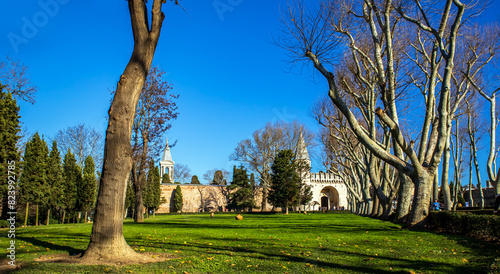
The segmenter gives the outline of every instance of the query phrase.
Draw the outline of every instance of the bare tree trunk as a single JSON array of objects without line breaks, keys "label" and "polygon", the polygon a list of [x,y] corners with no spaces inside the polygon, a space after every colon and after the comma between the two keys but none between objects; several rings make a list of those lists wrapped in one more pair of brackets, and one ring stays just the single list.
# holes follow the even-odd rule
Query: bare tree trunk
[{"label": "bare tree trunk", "polygon": [[433,183],[433,176],[424,171],[425,172],[419,172],[418,177],[414,179],[415,189],[415,193],[412,208],[408,222],[407,222],[410,227],[417,227],[422,225],[429,212],[432,187]]},{"label": "bare tree trunk", "polygon": [[449,186],[448,182],[449,182],[449,173],[450,151],[450,140],[449,142],[450,137],[449,135],[445,148],[443,156],[443,161],[441,179],[441,191],[443,195],[444,203],[444,210],[450,211],[452,207],[452,205]]},{"label": "bare tree trunk", "polygon": [[46,225],[49,225],[50,223],[50,209],[48,209],[47,214],[47,218]]},{"label": "bare tree trunk", "polygon": [[95,211],[95,215],[90,242],[83,259],[111,260],[116,261],[117,259],[125,261],[136,260],[141,257],[126,242],[123,235],[123,222],[126,187],[132,166],[131,143],[131,133],[137,105],[144,83],[150,68],[159,37],[164,15],[161,10],[162,0],[154,0],[152,10],[151,30],[147,16],[147,7],[145,1],[139,0],[128,0],[134,38],[134,49],[131,57],[117,85],[116,92],[109,111],[109,120],[106,135],[104,161],[99,191]]},{"label": "bare tree trunk", "polygon": [[36,226],[40,225],[38,223],[39,211],[39,207],[37,203],[36,208],[36,213],[35,226]]},{"label": "bare tree trunk", "polygon": [[398,198],[395,217],[394,220],[397,224],[405,221],[410,211],[411,203],[411,194],[414,188],[413,183],[408,176],[401,173],[399,175],[400,185],[398,193]]},{"label": "bare tree trunk", "polygon": [[27,202],[26,207],[25,219],[24,224],[25,228],[27,226],[28,216],[29,206],[29,202]]},{"label": "bare tree trunk", "polygon": [[[474,203],[472,192],[473,188],[472,180],[472,155],[470,156],[469,173],[469,192],[468,194],[471,208],[472,206],[473,208],[475,204]],[[457,189],[456,185],[455,188],[456,189]]]},{"label": "bare tree trunk", "polygon": [[87,223],[88,221],[88,213],[89,212],[85,211],[85,216],[84,214],[85,221],[83,222]]},{"label": "bare tree trunk", "polygon": [[61,223],[64,224],[65,217],[66,213],[65,209],[63,212],[62,221]]}]

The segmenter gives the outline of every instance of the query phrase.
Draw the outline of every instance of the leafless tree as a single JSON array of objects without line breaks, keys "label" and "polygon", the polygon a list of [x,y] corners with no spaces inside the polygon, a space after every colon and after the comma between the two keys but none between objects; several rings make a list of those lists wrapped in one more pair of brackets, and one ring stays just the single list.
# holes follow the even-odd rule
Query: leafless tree
[{"label": "leafless tree", "polygon": [[84,253],[83,260],[117,261],[117,259],[126,262],[136,261],[143,262],[147,258],[136,253],[126,242],[123,236],[124,205],[127,182],[131,172],[133,163],[132,159],[131,138],[137,104],[149,71],[160,35],[162,24],[165,16],[161,9],[165,0],[154,0],[151,7],[151,22],[148,17],[148,7],[145,0],[127,0],[130,14],[134,43],[134,48],[130,59],[117,85],[116,92],[109,110],[109,119],[105,142],[105,149],[103,169],[95,212],[95,216],[89,245]]},{"label": "leafless tree", "polygon": [[[490,116],[488,132],[490,136],[489,149],[489,153],[487,163],[487,171],[489,182],[494,188],[496,194],[500,194],[500,176],[498,176],[500,170],[496,171],[495,167],[497,160],[497,155],[498,149],[496,140],[497,128],[500,119],[497,113],[496,96],[498,91],[500,91],[500,87],[498,87],[498,81],[487,81],[484,74],[473,75],[470,71],[470,67],[465,67],[462,71],[467,78],[480,95],[489,102],[489,112]],[[500,45],[500,28],[498,24],[484,28],[480,28],[476,31],[471,33],[470,37],[471,37],[469,46],[471,53],[485,61],[482,62],[486,65],[494,56],[498,56],[498,53]],[[493,87],[491,83],[497,84]]]},{"label": "leafless tree", "polygon": [[265,127],[256,131],[252,134],[252,138],[243,140],[239,142],[235,150],[230,156],[230,160],[239,161],[248,170],[255,173],[263,189],[262,208],[265,208],[267,201],[267,190],[270,185],[270,177],[271,167],[275,157],[280,150],[290,149],[295,152],[300,135],[302,134],[307,148],[310,154],[315,144],[314,139],[314,134],[302,124],[296,121],[290,123],[278,122],[273,123],[267,123]]},{"label": "leafless tree", "polygon": [[28,67],[21,62],[13,59],[7,56],[4,61],[0,61],[0,84],[5,85],[5,89],[9,92],[18,100],[22,100],[32,104],[36,103],[35,102],[35,95],[38,90],[37,86],[32,83],[28,71]]},{"label": "leafless tree", "polygon": [[184,184],[187,179],[191,178],[191,172],[190,168],[186,165],[181,164],[177,163],[175,166],[174,172],[173,174],[174,182],[179,182],[182,184]]},{"label": "leafless tree", "polygon": [[[164,71],[154,65],[150,71],[143,86],[137,107],[132,130],[132,150],[134,163],[132,167],[133,182],[135,191],[135,200],[136,212],[141,212],[143,205],[142,190],[146,183],[146,169],[148,169],[149,161],[148,159],[157,157],[163,148],[164,136],[166,132],[171,128],[171,120],[177,119],[177,106],[175,101],[179,96],[172,93],[172,87],[164,78]],[[143,214],[135,214],[135,222],[143,222]]]},{"label": "leafless tree", "polygon": [[[477,153],[479,148],[479,143],[485,132],[486,132],[485,125],[481,120],[479,115],[480,111],[480,106],[477,97],[471,96],[466,100],[467,110],[467,131],[469,139],[468,139],[470,158],[470,171],[472,171],[472,164],[475,168],[475,172],[477,181],[477,187],[480,194],[480,199],[479,203],[482,210],[484,207],[484,196],[482,188],[482,183],[481,179]],[[472,178],[472,172],[468,175]],[[470,188],[469,191],[473,191]]]},{"label": "leafless tree", "polygon": [[[421,225],[428,213],[433,183],[438,173],[438,169],[451,128],[452,115],[459,102],[466,95],[456,92],[452,95],[454,70],[459,32],[470,7],[457,0],[450,0],[439,2],[374,0],[354,1],[322,1],[316,7],[309,9],[300,3],[290,7],[281,19],[283,36],[277,42],[296,58],[291,62],[303,61],[310,62],[316,70],[328,82],[328,97],[345,117],[354,135],[374,156],[389,164],[398,171],[399,179],[406,190],[400,193],[399,197],[411,197],[407,182],[409,178],[415,186],[415,192],[412,208],[407,222],[409,226]],[[418,147],[414,146],[415,142],[402,130],[398,109],[405,86],[400,83],[399,66],[406,63],[402,58],[400,49],[409,37],[416,37],[419,32],[423,35],[424,49],[429,49],[429,67],[424,71],[431,74],[426,84],[424,107],[424,122],[421,128],[421,140]],[[355,67],[356,78],[363,82],[363,86],[375,88],[378,95],[375,112],[377,118],[390,134],[391,140],[391,150],[373,138],[373,133],[366,128],[349,101],[358,99],[363,91],[357,90],[347,92],[341,87],[342,83],[339,77],[340,66],[332,61],[334,56],[349,56]],[[370,70],[371,74],[359,73]],[[416,49],[416,54],[423,54]]]},{"label": "leafless tree", "polygon": [[104,150],[104,138],[102,132],[99,131],[82,123],[78,123],[74,126],[71,126],[59,131],[54,138],[57,142],[60,151],[66,153],[69,149],[74,154],[78,164],[83,171],[85,159],[89,156],[93,156],[92,157],[96,166],[96,170],[100,171],[99,169],[102,165],[103,154]]},{"label": "leafless tree", "polygon": [[211,169],[213,170],[209,170],[203,174],[203,179],[210,185],[227,185],[232,179],[232,173],[224,169]]}]

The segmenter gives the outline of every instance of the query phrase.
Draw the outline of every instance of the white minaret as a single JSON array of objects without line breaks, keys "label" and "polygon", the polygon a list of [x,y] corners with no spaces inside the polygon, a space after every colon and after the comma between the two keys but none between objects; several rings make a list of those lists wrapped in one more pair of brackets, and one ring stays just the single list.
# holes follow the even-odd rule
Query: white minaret
[{"label": "white minaret", "polygon": [[168,137],[167,139],[166,145],[165,147],[162,158],[160,162],[160,176],[162,177],[165,173],[169,174],[170,180],[173,183],[174,162],[171,155],[170,148],[168,142]]}]

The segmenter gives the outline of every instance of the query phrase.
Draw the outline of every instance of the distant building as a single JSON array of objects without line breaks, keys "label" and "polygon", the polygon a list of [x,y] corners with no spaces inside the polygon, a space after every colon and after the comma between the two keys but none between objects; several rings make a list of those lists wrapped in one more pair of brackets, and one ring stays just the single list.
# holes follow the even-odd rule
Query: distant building
[{"label": "distant building", "polygon": [[[310,203],[306,206],[306,210],[317,210],[319,205],[320,208],[333,209],[343,208],[348,209],[347,195],[347,187],[339,177],[332,173],[325,173],[321,172],[317,173],[311,173],[309,169],[301,175],[301,176],[306,185],[310,185],[313,197]],[[301,133],[297,146],[295,156],[296,159],[302,161],[310,167],[311,165],[311,161],[302,135]]]},{"label": "distant building", "polygon": [[[334,174],[321,172],[317,173],[311,173],[310,169],[303,172],[301,176],[304,182],[311,187],[313,198],[305,207],[306,210],[320,210],[321,208],[330,209],[348,208],[347,195],[347,188],[340,178]],[[183,212],[213,211],[224,211],[227,206],[227,199],[228,191],[226,186],[210,185],[180,185],[183,196],[184,203]],[[169,174],[171,182],[174,182],[173,174],[175,161],[173,162],[168,140],[160,162],[160,175]],[[173,201],[176,184],[167,185],[163,184],[162,187],[162,196],[166,202],[160,206],[158,213],[167,213],[173,211]],[[310,168],[311,161],[303,138],[301,134],[294,157],[306,163]],[[256,196],[255,199],[257,206],[260,206],[262,201],[262,187],[257,187],[254,192]],[[267,205],[263,210],[268,212],[274,208],[268,202]]]},{"label": "distant building", "polygon": [[160,178],[161,176],[162,178],[165,173],[169,174],[170,181],[173,182],[173,176],[174,166],[175,162],[172,159],[170,148],[168,143],[168,139],[167,137],[166,145],[160,163]]}]

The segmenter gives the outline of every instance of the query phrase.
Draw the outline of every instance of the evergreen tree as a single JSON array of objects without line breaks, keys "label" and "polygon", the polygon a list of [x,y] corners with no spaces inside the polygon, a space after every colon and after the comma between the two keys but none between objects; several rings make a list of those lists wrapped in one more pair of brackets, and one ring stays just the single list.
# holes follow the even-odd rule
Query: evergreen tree
[{"label": "evergreen tree", "polygon": [[62,209],[64,210],[63,219],[64,220],[65,213],[71,214],[76,212],[78,204],[77,194],[78,188],[77,186],[81,184],[82,178],[81,170],[77,163],[75,158],[69,149],[64,157],[63,170],[63,185],[64,197],[62,201]]},{"label": "evergreen tree", "polygon": [[[8,209],[8,200],[7,198],[9,189],[8,185],[9,179],[14,182],[14,186],[17,185],[17,180],[20,173],[20,156],[16,147],[17,142],[20,137],[19,134],[20,129],[19,122],[19,107],[18,107],[15,99],[13,99],[11,94],[3,91],[3,87],[0,82],[0,163],[0,200],[2,200],[2,220],[6,220]],[[15,191],[11,186],[10,192],[11,191]],[[15,192],[10,193],[15,195]]]},{"label": "evergreen tree", "polygon": [[232,209],[241,210],[252,208],[256,208],[255,202],[253,198],[253,192],[249,177],[248,177],[246,169],[242,166],[239,168],[233,168],[233,180],[230,186],[226,187],[230,190],[236,190],[229,194],[229,203],[228,208]]},{"label": "evergreen tree", "polygon": [[164,173],[162,177],[161,183],[164,184],[171,184],[171,182],[170,177],[168,173]]},{"label": "evergreen tree", "polygon": [[197,176],[198,175],[193,175],[191,180],[191,184],[201,184]]},{"label": "evergreen tree", "polygon": [[31,204],[36,205],[37,211],[35,225],[38,225],[38,210],[40,206],[46,206],[50,198],[50,187],[47,181],[48,148],[46,143],[36,132],[26,145],[24,156],[24,163],[22,175],[20,178],[19,189],[22,202],[26,203],[26,208],[25,225],[27,221],[29,206]]},{"label": "evergreen tree", "polygon": [[53,141],[51,150],[48,158],[47,169],[47,181],[50,191],[50,198],[48,201],[48,208],[47,219],[51,219],[50,218],[51,211],[53,216],[57,209],[61,207],[61,202],[64,196],[63,189],[63,172],[61,162],[61,158],[60,153],[57,146],[57,142]]},{"label": "evergreen tree", "polygon": [[152,190],[153,195],[152,200],[152,206],[156,212],[157,209],[158,211],[161,201],[161,185],[159,167],[155,167],[154,170],[153,175],[154,177],[152,181],[153,183],[152,187],[153,191]]},{"label": "evergreen tree", "polygon": [[293,160],[293,152],[290,150],[282,150],[277,155],[274,160],[272,167],[271,180],[271,184],[268,195],[268,200],[273,206],[285,208],[286,214],[288,214],[288,207],[298,203],[299,185],[300,178],[297,172],[297,167]]},{"label": "evergreen tree", "polygon": [[175,190],[174,199],[174,209],[177,213],[177,211],[182,211],[183,203],[183,197],[181,189],[182,188],[178,185]]},{"label": "evergreen tree", "polygon": [[150,167],[148,173],[146,185],[143,189],[143,202],[149,213],[151,209],[155,211],[159,208],[160,202],[161,192],[161,188],[159,168],[154,166],[154,161],[150,161]]},{"label": "evergreen tree", "polygon": [[128,209],[130,208],[134,209],[135,207],[135,195],[134,188],[133,188],[131,180],[129,178],[129,181],[127,183],[126,195],[124,208],[125,208],[126,211],[125,215],[128,215]]},{"label": "evergreen tree", "polygon": [[95,165],[92,156],[89,155],[85,160],[84,165],[83,178],[78,186],[77,184],[78,190],[77,188],[78,200],[78,210],[85,212],[85,221],[87,221],[87,214],[89,210],[93,207],[96,195],[96,182]]}]

